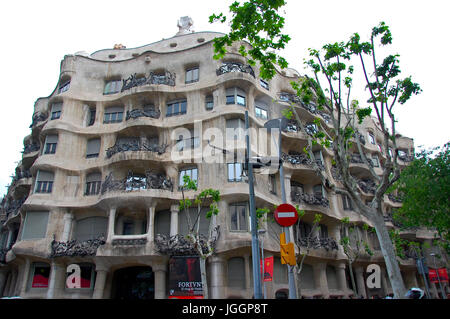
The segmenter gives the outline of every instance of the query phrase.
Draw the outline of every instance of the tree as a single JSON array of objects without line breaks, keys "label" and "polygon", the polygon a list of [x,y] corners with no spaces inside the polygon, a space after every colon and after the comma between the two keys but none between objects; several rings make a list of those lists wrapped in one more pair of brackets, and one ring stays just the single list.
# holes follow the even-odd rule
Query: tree
[{"label": "tree", "polygon": [[[362,42],[359,33],[354,33],[348,41],[326,44],[319,50],[309,49],[310,58],[304,62],[312,74],[291,82],[297,96],[292,101],[290,108],[284,112],[285,116],[296,121],[302,131],[308,132],[296,111],[297,107],[304,107],[316,114],[314,122],[316,128],[308,137],[308,144],[304,149],[310,158],[325,187],[334,193],[349,196],[358,210],[375,227],[395,297],[403,298],[406,292],[394,248],[384,221],[382,205],[386,191],[400,176],[400,167],[398,157],[395,106],[407,102],[411,96],[421,92],[420,86],[412,81],[411,77],[400,79],[399,54],[387,55],[378,65],[376,48],[380,45],[384,47],[392,43],[392,35],[388,26],[383,22],[373,28],[369,41]],[[290,38],[281,32],[284,25],[284,18],[277,13],[286,2],[279,0],[250,0],[241,4],[235,1],[230,7],[232,18],[230,23],[231,31],[225,36],[216,38],[214,46],[217,60],[226,54],[226,47],[237,41],[247,41],[251,48],[241,45],[240,52],[252,65],[259,61],[261,78],[270,79],[275,73],[275,64],[279,64],[283,69],[288,63],[274,52],[284,47]],[[378,127],[382,134],[386,160],[381,163],[382,174],[375,173],[371,161],[364,153],[358,128],[365,119],[370,117],[374,112]],[[370,178],[375,187],[373,199],[367,203],[363,200],[357,178],[351,174],[350,165],[353,152],[357,152],[367,169]],[[332,150],[334,154],[333,162],[341,181],[332,181],[315,162],[312,147],[319,144]],[[355,69],[353,62],[358,62],[368,94],[367,106],[361,107],[359,101],[351,98],[353,76]],[[222,14],[210,16],[210,22],[220,21],[224,23],[228,18]],[[325,121],[331,122],[332,130],[328,129]],[[388,150],[393,149],[392,155]]]},{"label": "tree", "polygon": [[[407,227],[424,227],[436,230],[438,235],[442,239],[441,243],[448,255],[450,252],[450,235],[449,231],[450,227],[450,143],[446,143],[443,147],[433,149],[428,151],[424,150],[417,154],[416,158],[401,173],[399,180],[391,187],[390,191],[396,191],[401,194],[402,202],[402,206],[393,215],[394,220]],[[433,156],[435,151],[439,152]]]},{"label": "tree", "polygon": [[185,175],[183,178],[184,185],[181,189],[182,193],[182,199],[179,205],[179,210],[185,212],[186,219],[188,230],[187,238],[196,250],[200,258],[200,267],[203,292],[203,297],[208,300],[209,296],[207,283],[206,268],[206,259],[211,256],[214,252],[212,244],[216,240],[219,235],[219,228],[211,223],[209,228],[208,235],[206,239],[200,234],[200,222],[202,210],[202,206],[205,201],[210,202],[209,209],[206,213],[205,217],[209,219],[219,213],[218,207],[217,205],[220,200],[220,193],[218,190],[210,189],[205,189],[195,196],[194,200],[197,210],[192,221],[189,210],[193,204],[191,200],[185,198],[184,190],[191,190],[198,191],[196,181],[191,180],[189,176]]},{"label": "tree", "polygon": [[[341,226],[342,224],[341,233],[342,235],[339,243],[342,245],[344,252],[348,259],[348,263],[350,276],[352,285],[352,289],[355,296],[358,296],[353,271],[353,264],[361,255],[364,252],[373,257],[373,253],[370,249],[368,243],[361,239],[360,235],[357,229],[355,224],[350,222],[348,217],[341,218]],[[369,230],[369,226],[366,224],[362,224],[365,231]]]}]

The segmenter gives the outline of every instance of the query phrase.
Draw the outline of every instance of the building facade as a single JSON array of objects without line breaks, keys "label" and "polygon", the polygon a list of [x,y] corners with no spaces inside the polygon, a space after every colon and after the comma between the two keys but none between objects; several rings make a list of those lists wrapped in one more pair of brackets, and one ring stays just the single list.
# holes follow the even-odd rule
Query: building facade
[{"label": "building facade", "polygon": [[[51,95],[35,102],[30,134],[24,138],[24,152],[2,205],[1,215],[0,296],[19,296],[23,298],[169,298],[169,256],[182,251],[183,236],[187,234],[186,212],[180,210],[182,178],[187,175],[198,182],[199,190],[211,188],[220,190],[219,214],[210,219],[200,218],[200,233],[215,227],[219,230],[214,255],[209,257],[206,265],[210,298],[252,298],[253,291],[250,221],[248,205],[249,189],[238,153],[245,152],[245,140],[238,129],[244,127],[244,112],[249,112],[252,149],[256,155],[267,154],[276,147],[276,142],[261,143],[259,130],[268,120],[282,117],[282,110],[296,102],[290,83],[301,75],[290,69],[279,71],[270,82],[260,79],[258,68],[252,68],[238,52],[239,46],[233,47],[223,60],[214,60],[212,40],[220,34],[209,32],[189,33],[180,26],[180,32],[175,37],[133,49],[118,46],[88,54],[81,52],[63,57],[57,86]],[[366,241],[373,252],[373,256],[363,253],[354,264],[357,293],[366,297],[388,295],[391,289],[376,235],[363,227],[368,222],[354,210],[350,201],[323,188],[308,158],[301,154],[309,133],[290,124],[282,134],[284,184],[289,203],[297,205],[307,213],[300,224],[291,227],[291,240],[297,243],[296,251],[311,245],[300,276],[301,296],[319,298],[347,298],[352,295],[347,257],[338,243],[344,230],[340,219],[347,217],[358,226],[353,235]],[[269,215],[260,226],[267,231],[259,237],[263,244],[265,257],[274,256],[274,280],[265,284],[267,298],[282,298],[286,296],[288,285],[286,265],[281,265],[278,236],[281,230]],[[255,173],[255,206],[271,208],[282,203],[279,172],[275,170],[268,173]],[[373,119],[366,119],[360,128],[361,138],[376,170],[385,159],[386,150],[381,146],[382,135]],[[406,287],[424,287],[424,281],[417,271],[415,260],[409,255],[399,261]],[[373,194],[367,169],[355,154],[351,168],[360,179],[361,193],[369,200]],[[328,127],[329,116],[313,107],[297,104],[295,108],[308,129],[314,130],[313,119],[318,115]],[[315,150],[316,160],[331,178],[338,179],[331,162],[332,150],[318,145]],[[365,285],[367,264],[381,265],[381,288],[369,289]],[[412,138],[398,137],[400,160],[405,166],[414,153]],[[78,264],[81,270],[81,287],[67,288],[68,266]],[[395,196],[385,196],[386,224],[393,228],[391,212],[401,204]],[[424,230],[403,231],[402,236],[422,242],[432,240],[433,234]],[[316,213],[322,214],[321,226],[313,236],[308,236]],[[195,191],[184,191],[187,198],[195,195]]]}]

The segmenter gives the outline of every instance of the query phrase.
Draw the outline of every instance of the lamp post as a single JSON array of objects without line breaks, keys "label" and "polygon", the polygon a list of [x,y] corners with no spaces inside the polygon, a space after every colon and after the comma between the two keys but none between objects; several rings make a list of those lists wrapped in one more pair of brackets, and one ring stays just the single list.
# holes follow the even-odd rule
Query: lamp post
[{"label": "lamp post", "polygon": [[249,130],[249,126],[248,111],[245,111],[245,118],[246,140],[246,148],[247,150],[245,158],[246,166],[248,170],[249,196],[249,205],[251,220],[252,246],[252,265],[253,273],[254,299],[262,299],[261,284],[260,263],[259,246],[257,230],[257,225],[255,204],[254,191],[253,166],[252,162],[249,159],[251,155],[250,143],[249,138],[250,133]]},{"label": "lamp post", "polygon": [[432,256],[434,260],[434,264],[436,271],[437,276],[440,288],[442,297],[442,299],[445,299],[445,294],[442,284],[440,280],[439,271],[436,264],[436,255],[435,253],[431,253],[430,256]]}]

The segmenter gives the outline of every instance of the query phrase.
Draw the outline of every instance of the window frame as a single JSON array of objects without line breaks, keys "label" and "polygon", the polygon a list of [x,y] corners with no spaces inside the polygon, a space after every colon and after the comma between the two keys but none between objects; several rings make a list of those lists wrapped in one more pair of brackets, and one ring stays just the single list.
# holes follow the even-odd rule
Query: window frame
[{"label": "window frame", "polygon": [[[184,184],[183,179],[184,175],[189,175],[191,180],[196,182],[198,186],[199,175],[198,174],[198,168],[196,167],[189,167],[180,170],[178,176],[178,189],[180,190],[182,189]],[[194,180],[193,176],[193,172],[195,171],[196,178]],[[189,171],[190,171],[190,175],[185,173]]]},{"label": "window frame", "polygon": [[[193,67],[186,69],[185,76],[185,84],[187,84],[194,83],[199,81],[199,68],[200,67],[197,66]],[[188,78],[191,78],[189,81]]]},{"label": "window frame", "polygon": [[[117,80],[112,80],[106,81],[104,86],[103,95],[109,95],[113,94],[120,93],[121,89],[122,89],[123,83],[122,79],[115,79]],[[108,87],[108,91],[107,89]]]},{"label": "window frame", "polygon": [[[229,228],[230,232],[249,232],[250,230],[250,218],[249,213],[248,202],[236,202],[238,203],[233,203],[229,204],[228,210],[229,214]],[[242,217],[239,216],[239,212],[237,210],[238,207],[244,207],[245,209],[245,216],[243,220],[242,221],[245,221],[245,225],[241,225],[241,222]],[[236,229],[233,228],[233,219],[235,215],[236,217]]]},{"label": "window frame", "polygon": [[[174,116],[187,114],[187,99],[179,99],[181,100],[176,100],[170,101],[167,103],[166,104],[166,117],[170,117]],[[175,109],[174,108],[175,104],[177,107],[177,112],[174,112]],[[184,109],[183,111],[183,107],[184,105]]]},{"label": "window frame", "polygon": [[[265,109],[257,105],[255,105],[255,115],[256,117],[261,119],[266,120],[268,119],[268,111]],[[266,116],[262,116],[264,111],[265,115]]]},{"label": "window frame", "polygon": [[[110,124],[119,123],[123,122],[123,118],[124,108],[120,106],[122,108],[121,111],[114,110],[110,111],[108,111],[108,109],[112,109],[116,107],[114,107],[110,107],[105,109],[103,121],[103,124]],[[117,106],[118,109],[120,107],[118,106]]]},{"label": "window frame", "polygon": [[67,80],[63,82],[58,87],[58,94],[64,93],[65,92],[69,90],[70,89],[71,79]]},{"label": "window frame", "polygon": [[[241,176],[242,176],[243,168],[243,163],[235,162],[231,163],[227,163],[227,181],[230,182],[242,182],[243,180]],[[230,178],[230,165],[232,165],[233,175],[234,175],[233,178]],[[238,164],[240,167],[240,173],[238,177],[238,168],[237,170]]]}]

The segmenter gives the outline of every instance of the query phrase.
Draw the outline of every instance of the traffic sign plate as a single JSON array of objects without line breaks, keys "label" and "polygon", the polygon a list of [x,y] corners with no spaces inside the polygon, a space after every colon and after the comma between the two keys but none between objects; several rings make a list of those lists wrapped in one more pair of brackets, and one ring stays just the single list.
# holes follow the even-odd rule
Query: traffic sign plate
[{"label": "traffic sign plate", "polygon": [[286,203],[278,206],[274,213],[274,217],[277,223],[282,226],[284,227],[288,227],[293,225],[297,222],[298,218],[297,210],[296,209],[293,205],[287,204]]}]

